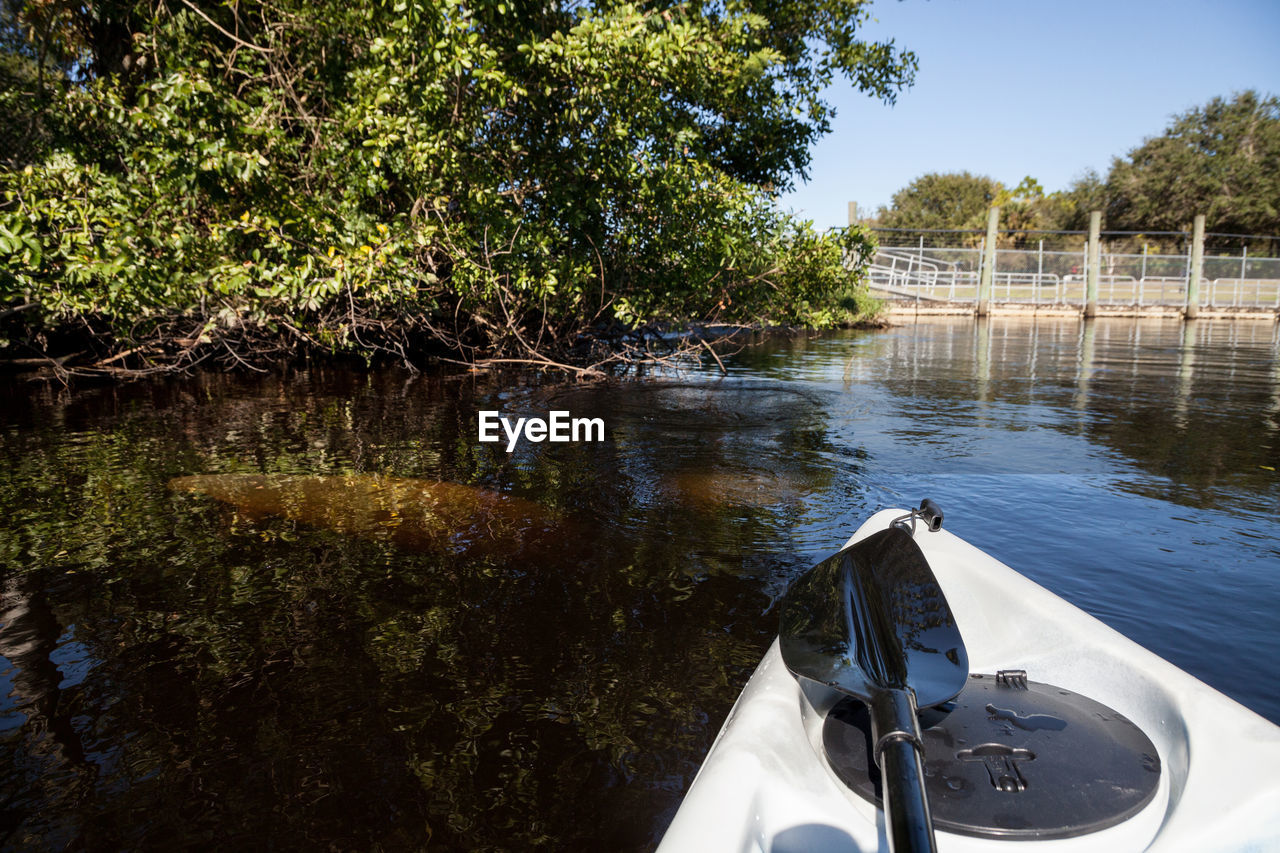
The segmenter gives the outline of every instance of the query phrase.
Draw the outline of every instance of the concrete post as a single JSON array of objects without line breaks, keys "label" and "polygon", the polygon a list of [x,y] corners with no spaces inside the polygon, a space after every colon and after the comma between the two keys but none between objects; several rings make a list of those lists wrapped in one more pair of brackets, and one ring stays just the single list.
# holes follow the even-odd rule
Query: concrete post
[{"label": "concrete post", "polygon": [[986,316],[989,312],[989,305],[994,277],[996,254],[996,244],[998,232],[999,206],[992,206],[989,211],[980,278],[976,316]]},{"label": "concrete post", "polygon": [[1086,286],[1084,316],[1088,318],[1096,317],[1098,312],[1098,290],[1100,274],[1100,233],[1101,211],[1092,211],[1090,215],[1086,271]]},{"label": "concrete post", "polygon": [[1197,319],[1200,301],[1200,288],[1203,264],[1205,217],[1202,213],[1194,217],[1190,265],[1187,290],[1187,298],[1184,316],[1188,320]]},{"label": "concrete post", "polygon": [[857,221],[858,207],[856,201],[848,201],[848,223],[850,226],[855,225]]}]

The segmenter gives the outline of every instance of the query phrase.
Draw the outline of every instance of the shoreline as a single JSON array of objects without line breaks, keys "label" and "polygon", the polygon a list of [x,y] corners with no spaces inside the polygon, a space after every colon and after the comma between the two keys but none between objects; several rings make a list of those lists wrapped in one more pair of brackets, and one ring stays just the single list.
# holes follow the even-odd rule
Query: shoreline
[{"label": "shoreline", "polygon": [[[319,366],[374,371],[396,366],[412,373],[455,375],[496,374],[506,371],[559,375],[570,381],[599,381],[624,377],[628,372],[707,357],[725,371],[719,354],[759,344],[772,338],[816,334],[835,329],[886,328],[891,325],[887,304],[883,303],[878,311],[857,320],[821,328],[784,325],[694,322],[670,329],[650,327],[619,334],[594,335],[579,341],[575,352],[550,353],[542,360],[503,358],[498,353],[466,360],[466,354],[430,345],[400,352],[380,348],[364,352],[337,352],[313,345],[280,342],[275,348],[239,354],[224,340],[208,340],[175,352],[165,352],[179,341],[159,340],[116,352],[108,345],[106,352],[89,352],[88,342],[58,341],[64,344],[49,354],[34,353],[11,358],[0,357],[0,383],[51,382],[64,384],[107,385],[194,375],[200,373],[278,375]],[[157,361],[135,368],[126,364],[157,356]],[[643,349],[628,341],[629,337],[642,343]],[[92,339],[101,347],[103,338]]]},{"label": "shoreline", "polygon": [[[1049,317],[1091,319],[1115,318],[1134,319],[1176,319],[1231,320],[1280,322],[1280,309],[1236,308],[1201,309],[1196,318],[1186,318],[1184,308],[1177,306],[1115,306],[1099,305],[1096,318],[1085,318],[1083,307],[1076,305],[1038,305],[1023,303],[990,303],[987,313],[992,316]],[[903,321],[916,317],[959,316],[977,317],[976,305],[972,302],[918,304],[913,302],[886,302],[884,315],[890,322]]]}]

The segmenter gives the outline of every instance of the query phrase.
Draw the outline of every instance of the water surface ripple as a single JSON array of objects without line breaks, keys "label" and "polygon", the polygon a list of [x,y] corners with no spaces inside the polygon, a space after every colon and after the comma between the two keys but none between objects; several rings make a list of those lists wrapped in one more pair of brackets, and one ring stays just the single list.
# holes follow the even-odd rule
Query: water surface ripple
[{"label": "water surface ripple", "polygon": [[[280,378],[203,376],[177,382],[75,391],[10,385],[0,390],[0,751],[0,845],[9,850],[241,848],[649,850],[661,834],[738,692],[777,629],[775,603],[791,579],[837,548],[871,511],[935,498],[955,532],[1275,722],[1280,713],[1280,340],[1275,323],[941,321],[913,326],[772,340],[725,360],[728,368],[636,383],[579,387],[315,369]],[[480,408],[526,417],[557,409],[606,420],[606,442],[520,445],[514,453],[475,440]]]}]

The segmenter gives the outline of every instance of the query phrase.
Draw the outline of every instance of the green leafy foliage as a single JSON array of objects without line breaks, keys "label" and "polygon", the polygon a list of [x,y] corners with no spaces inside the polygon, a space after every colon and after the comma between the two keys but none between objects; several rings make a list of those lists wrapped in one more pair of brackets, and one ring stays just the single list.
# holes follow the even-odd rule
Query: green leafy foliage
[{"label": "green leafy foliage", "polygon": [[[1280,98],[1247,91],[1227,100],[1220,97],[1178,116],[1161,136],[1151,138],[1122,158],[1116,158],[1106,178],[1089,169],[1062,191],[1047,193],[1030,175],[1012,190],[989,177],[965,173],[925,174],[894,195],[891,205],[880,210],[877,223],[883,227],[911,229],[983,229],[989,205],[1001,205],[1000,229],[1018,232],[1033,229],[1085,231],[1091,211],[1103,211],[1105,230],[1148,232],[1189,230],[1195,214],[1205,214],[1209,231],[1246,235],[1280,235]],[[1014,235],[1014,243],[1026,242],[1026,233]]]},{"label": "green leafy foliage", "polygon": [[1007,187],[992,177],[961,173],[929,173],[918,178],[894,196],[890,207],[881,209],[878,223],[883,227],[906,229],[964,229],[974,233],[956,236],[955,240],[976,245],[986,227],[988,211],[993,204],[1000,207],[998,228],[1005,233],[1001,238],[1015,248],[1032,243],[1038,238],[1032,232],[1049,229],[1077,230],[1087,225],[1089,211],[1094,210],[1100,194],[1094,190],[1100,184],[1096,174],[1086,173],[1066,191],[1047,193],[1037,179],[1027,175],[1017,186]]},{"label": "green leafy foliage", "polygon": [[[32,342],[56,330],[89,329],[117,352],[127,345],[161,360],[190,359],[217,343],[244,355],[271,342],[337,351],[409,353],[426,341],[469,355],[532,356],[573,352],[586,332],[695,320],[833,323],[852,295],[856,314],[871,307],[858,285],[865,234],[821,234],[774,211],[771,193],[804,172],[810,143],[829,127],[822,90],[841,77],[888,101],[915,71],[913,55],[855,36],[867,14],[864,0],[792,0],[786,3],[582,4],[569,10],[519,2],[242,3],[232,6],[183,2],[158,5],[92,4],[76,9],[30,4],[27,50],[60,75],[40,153],[0,170],[0,301],[30,306],[12,340]],[[102,41],[80,18],[87,14],[127,23],[127,40]],[[36,83],[0,94],[0,112],[33,93]]]},{"label": "green leafy foliage", "polygon": [[1204,213],[1209,231],[1244,234],[1280,234],[1280,97],[1261,95],[1252,89],[1228,99],[1216,98],[1175,118],[1165,132],[1114,161],[1107,182],[1107,227],[1136,230],[1188,230],[1195,215]]},{"label": "green leafy foliage", "polygon": [[1046,196],[1048,204],[1043,227],[1062,230],[1083,231],[1089,227],[1090,212],[1103,211],[1105,216],[1107,189],[1105,179],[1092,169],[1088,169],[1074,179],[1066,189]]},{"label": "green leafy foliage", "polygon": [[946,228],[979,228],[984,226],[988,208],[996,199],[1003,187],[998,181],[986,176],[977,176],[966,171],[958,173],[928,173],[916,179],[894,195],[890,207],[880,211],[879,224],[888,228],[919,229]]}]

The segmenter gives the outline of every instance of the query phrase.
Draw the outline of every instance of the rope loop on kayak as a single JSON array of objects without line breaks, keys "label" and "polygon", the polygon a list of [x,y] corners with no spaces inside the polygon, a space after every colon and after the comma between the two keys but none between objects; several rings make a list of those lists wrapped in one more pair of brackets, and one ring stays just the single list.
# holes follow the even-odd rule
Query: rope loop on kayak
[{"label": "rope loop on kayak", "polygon": [[917,518],[924,521],[929,532],[935,532],[941,529],[943,520],[943,514],[938,504],[929,498],[924,498],[918,508],[912,510],[906,514],[891,520],[890,527],[898,527],[907,531],[914,537]]}]

